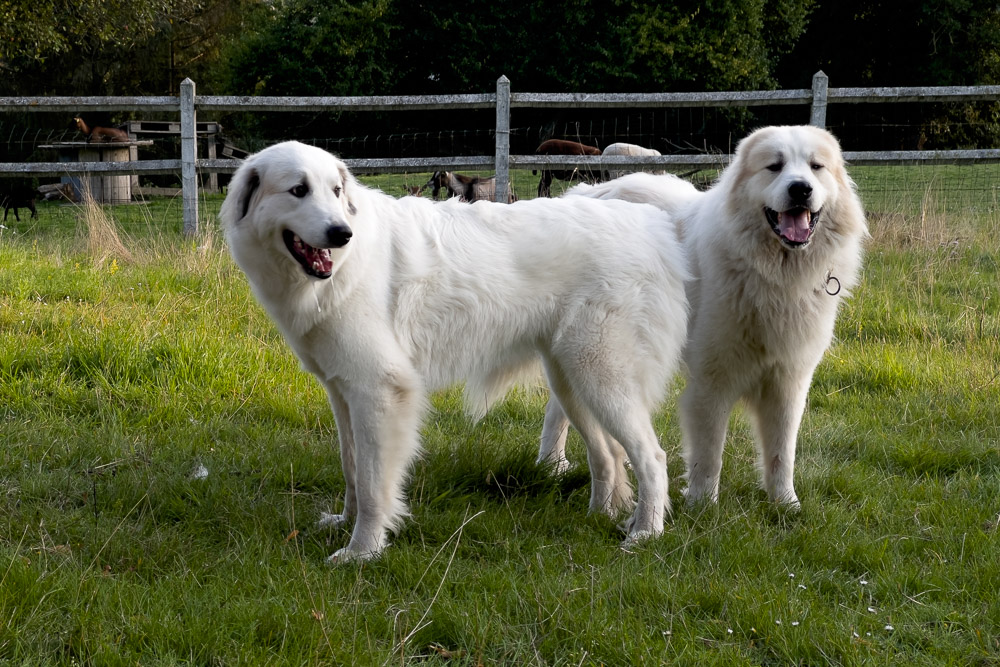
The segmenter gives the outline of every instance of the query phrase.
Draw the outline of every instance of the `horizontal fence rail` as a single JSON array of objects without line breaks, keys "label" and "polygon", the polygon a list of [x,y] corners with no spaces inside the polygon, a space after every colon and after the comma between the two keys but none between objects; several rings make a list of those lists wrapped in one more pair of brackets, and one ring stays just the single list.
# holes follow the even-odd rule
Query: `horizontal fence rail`
[{"label": "horizontal fence rail", "polygon": [[180,98],[171,96],[151,97],[54,97],[0,97],[0,111],[22,112],[51,111],[68,108],[82,112],[93,111],[180,111]]},{"label": "horizontal fence rail", "polygon": [[550,108],[653,108],[676,107],[737,107],[811,104],[814,94],[809,88],[800,90],[727,92],[637,94],[575,94],[511,93],[511,107]]},{"label": "horizontal fence rail", "polygon": [[[820,71],[814,76],[812,88],[791,90],[634,94],[630,93],[560,94],[511,92],[506,76],[497,80],[497,94],[329,97],[196,96],[194,83],[188,78],[181,84],[181,96],[135,97],[0,97],[0,112],[119,111],[144,112],[174,112],[180,115],[181,159],[120,162],[68,162],[0,163],[0,176],[64,176],[68,174],[181,174],[185,233],[197,233],[197,173],[231,173],[240,167],[240,159],[197,159],[197,111],[299,112],[332,111],[404,111],[496,109],[496,150],[494,155],[438,158],[349,159],[344,162],[358,173],[396,173],[459,169],[496,170],[498,199],[506,194],[510,169],[609,169],[723,168],[733,157],[727,154],[640,156],[576,156],[510,155],[509,146],[511,108],[560,109],[735,107],[798,105],[810,107],[809,124],[825,127],[827,106],[832,103],[939,102],[952,103],[1000,100],[1000,86],[953,87],[829,88],[827,76]],[[975,150],[845,152],[845,159],[853,165],[910,164],[965,164],[1000,161],[1000,149]]]},{"label": "horizontal fence rail", "polygon": [[246,111],[377,111],[395,110],[399,111],[438,110],[491,109],[495,106],[496,96],[491,94],[474,95],[394,96],[346,97],[260,97],[250,96],[236,97],[198,96],[195,102],[197,109],[205,111],[231,111],[235,109]]}]

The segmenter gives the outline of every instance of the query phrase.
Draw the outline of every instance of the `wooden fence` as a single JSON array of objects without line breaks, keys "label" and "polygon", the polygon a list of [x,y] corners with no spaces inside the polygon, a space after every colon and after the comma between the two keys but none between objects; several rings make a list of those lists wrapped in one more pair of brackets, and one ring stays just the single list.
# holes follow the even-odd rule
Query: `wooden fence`
[{"label": "wooden fence", "polygon": [[[510,80],[500,77],[495,94],[426,96],[316,97],[196,96],[194,82],[187,78],[180,86],[180,97],[0,97],[0,111],[38,112],[65,109],[83,113],[97,111],[172,112],[180,114],[181,159],[123,162],[82,162],[0,163],[0,176],[60,176],[73,173],[181,174],[185,234],[198,233],[197,172],[228,173],[236,170],[241,161],[229,159],[197,159],[197,111],[348,111],[496,109],[495,155],[441,158],[349,159],[345,163],[358,173],[390,173],[466,169],[496,170],[498,198],[506,193],[511,168],[661,169],[665,167],[716,167],[726,164],[730,156],[706,155],[624,156],[564,156],[510,155],[510,110],[516,108],[614,108],[739,107],[792,105],[809,106],[808,123],[823,128],[829,103],[942,102],[1000,101],[1000,86],[959,87],[829,88],[827,75],[818,71],[810,89],[761,91],[639,94],[551,94],[511,92]],[[844,157],[852,164],[963,163],[1000,161],[1000,149],[971,150],[847,152]]]}]

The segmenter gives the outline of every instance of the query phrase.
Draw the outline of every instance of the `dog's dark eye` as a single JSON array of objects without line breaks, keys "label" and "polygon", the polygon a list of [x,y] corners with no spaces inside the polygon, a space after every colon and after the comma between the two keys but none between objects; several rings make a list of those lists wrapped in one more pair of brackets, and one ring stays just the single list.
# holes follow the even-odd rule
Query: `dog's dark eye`
[{"label": "dog's dark eye", "polygon": [[307,184],[303,183],[293,186],[289,191],[292,195],[298,198],[305,197],[309,192],[309,188]]},{"label": "dog's dark eye", "polygon": [[817,171],[822,170],[825,166],[819,163],[812,163],[811,166],[812,170]]},{"label": "dog's dark eye", "polygon": [[335,186],[333,189],[335,196],[339,198],[342,192],[342,187],[340,186]]},{"label": "dog's dark eye", "polygon": [[767,165],[766,170],[773,172],[780,172],[783,167],[783,163],[778,162]]}]

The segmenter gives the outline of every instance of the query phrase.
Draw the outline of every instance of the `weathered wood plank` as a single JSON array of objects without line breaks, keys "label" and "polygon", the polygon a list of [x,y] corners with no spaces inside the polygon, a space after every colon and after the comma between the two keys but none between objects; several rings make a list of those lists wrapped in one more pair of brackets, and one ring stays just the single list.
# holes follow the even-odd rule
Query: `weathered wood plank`
[{"label": "weathered wood plank", "polygon": [[162,174],[180,173],[181,167],[181,160],[145,160],[130,162],[48,162],[26,163],[0,163],[0,177],[28,176],[63,176],[68,174],[87,173],[111,173],[120,172],[129,173]]},{"label": "weathered wood plank", "polygon": [[511,107],[550,108],[610,108],[623,107],[627,108],[694,107],[723,107],[802,104],[809,104],[812,99],[812,91],[808,89],[795,90],[676,93],[576,93],[558,94],[536,93],[511,93]]},{"label": "weathered wood plank", "polygon": [[338,97],[288,97],[246,96],[236,97],[202,96],[196,98],[197,109],[205,111],[230,111],[237,109],[244,111],[359,111],[430,110],[491,109],[495,106],[495,95],[491,94],[471,95],[384,96]]},{"label": "weathered wood plank", "polygon": [[18,111],[57,112],[64,109],[67,113],[84,113],[90,111],[178,111],[180,107],[179,98],[170,96],[150,97],[129,96],[125,97],[87,97],[43,96],[41,97],[0,97],[0,111]]}]

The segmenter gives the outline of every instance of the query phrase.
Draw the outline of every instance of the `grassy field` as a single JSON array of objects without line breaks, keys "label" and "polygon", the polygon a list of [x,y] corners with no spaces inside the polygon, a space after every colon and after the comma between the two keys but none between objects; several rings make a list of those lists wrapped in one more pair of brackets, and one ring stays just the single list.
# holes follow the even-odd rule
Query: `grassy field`
[{"label": "grassy field", "polygon": [[[180,201],[166,199],[108,209],[102,218],[77,207],[42,205],[37,220],[7,221],[0,239],[0,664],[193,665],[263,664],[653,665],[1000,665],[1000,265],[997,167],[963,169],[855,169],[872,228],[863,283],[841,313],[835,343],[818,369],[800,435],[797,485],[803,511],[791,515],[772,508],[758,488],[750,430],[739,415],[732,420],[719,505],[695,513],[680,502],[676,385],[655,423],[669,460],[676,513],[662,537],[625,553],[613,522],[586,514],[589,478],[584,465],[556,480],[533,464],[545,398],[541,386],[519,389],[478,424],[463,416],[458,391],[437,394],[423,432],[426,451],[413,471],[410,495],[413,516],[379,561],[333,568],[323,562],[349,535],[313,531],[319,512],[340,506],[343,487],[332,417],[319,384],[302,371],[228,256],[214,218],[222,198],[203,201],[201,236],[181,238]],[[425,176],[376,179],[393,195]],[[538,181],[519,173],[517,190],[527,198]],[[582,445],[573,436],[569,456],[583,462]]]}]

